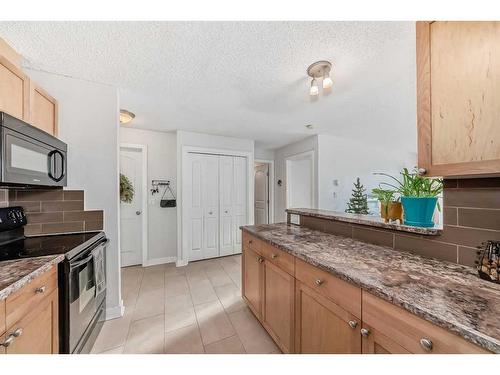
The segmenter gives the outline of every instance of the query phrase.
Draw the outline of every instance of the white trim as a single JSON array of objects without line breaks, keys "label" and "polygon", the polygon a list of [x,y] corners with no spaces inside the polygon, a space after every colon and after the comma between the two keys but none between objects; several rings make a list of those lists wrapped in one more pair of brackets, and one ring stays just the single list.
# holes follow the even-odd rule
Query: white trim
[{"label": "white trim", "polygon": [[176,262],[177,258],[178,257],[172,256],[174,257],[168,257],[158,258],[147,260],[143,263],[143,267],[147,267],[156,265],[172,263]]},{"label": "white trim", "polygon": [[[268,159],[254,159],[254,163],[265,163],[270,165],[269,170],[269,224],[271,224],[275,222],[274,210],[274,192],[275,168],[275,164],[274,160]],[[255,173],[253,178],[255,179]]]},{"label": "white trim", "polygon": [[125,309],[125,307],[123,303],[123,300],[120,300],[120,304],[117,306],[111,307],[107,307],[105,313],[105,320],[109,320],[113,319],[120,318],[124,315]]},{"label": "white trim", "polygon": [[[123,147],[124,148],[134,149],[141,150],[142,154],[142,188],[143,192],[142,197],[142,265],[144,266],[148,260],[147,261],[148,247],[148,198],[149,194],[148,185],[148,158],[147,145],[139,144],[124,143],[120,143],[120,153]],[[121,212],[119,218],[121,227]],[[120,252],[119,256],[121,257],[121,247]]]},{"label": "white trim", "polygon": [[288,181],[290,173],[289,174],[290,161],[299,160],[310,158],[312,164],[311,176],[311,180],[312,208],[316,208],[317,206],[315,188],[316,190],[315,173],[315,151],[313,150],[308,151],[292,155],[285,157],[285,190],[286,194],[285,199],[285,208],[290,208],[289,205],[290,198],[289,197],[289,181]]},{"label": "white trim", "polygon": [[[178,156],[177,167],[177,186],[178,202],[180,202],[180,206],[177,211],[177,244],[178,242],[176,266],[183,266],[188,264],[188,254],[184,254],[183,247],[183,231],[184,223],[187,219],[183,209],[185,197],[183,193],[183,173],[185,172],[183,166],[186,165],[186,160],[188,153],[202,153],[218,155],[235,156],[245,157],[247,161],[247,222],[252,225],[254,221],[254,192],[253,185],[254,163],[254,155],[252,151],[241,151],[225,149],[218,149],[206,147],[187,146],[183,145]],[[179,151],[179,137],[177,150]]]}]

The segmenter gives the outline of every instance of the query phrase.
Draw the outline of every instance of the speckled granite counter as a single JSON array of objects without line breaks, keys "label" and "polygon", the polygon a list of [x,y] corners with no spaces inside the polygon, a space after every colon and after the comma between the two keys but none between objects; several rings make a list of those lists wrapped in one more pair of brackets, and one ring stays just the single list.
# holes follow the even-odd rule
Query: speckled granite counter
[{"label": "speckled granite counter", "polygon": [[27,258],[18,260],[13,260],[0,262],[0,300],[6,298],[11,294],[21,288],[35,278],[48,270],[52,265],[56,265],[64,259],[64,254],[59,255],[54,255],[31,258]]},{"label": "speckled granite counter", "polygon": [[377,216],[365,215],[317,209],[301,208],[286,209],[287,214],[291,214],[312,217],[342,222],[346,223],[363,225],[405,232],[431,236],[442,234],[442,228],[434,227],[419,227],[400,224],[396,222],[385,222],[385,220]]},{"label": "speckled granite counter", "polygon": [[338,277],[356,285],[437,325],[454,332],[468,340],[496,353],[500,353],[500,285],[487,282],[478,278],[474,269],[456,264],[418,256],[410,253],[397,251],[385,247],[369,244],[349,238],[330,234],[291,224],[280,223],[276,224],[241,227],[247,232],[309,263],[325,270]]}]

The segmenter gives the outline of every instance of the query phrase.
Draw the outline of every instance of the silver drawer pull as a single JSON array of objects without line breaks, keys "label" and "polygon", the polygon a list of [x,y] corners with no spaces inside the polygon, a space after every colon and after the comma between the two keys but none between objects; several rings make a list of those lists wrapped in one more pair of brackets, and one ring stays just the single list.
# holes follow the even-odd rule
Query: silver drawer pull
[{"label": "silver drawer pull", "polygon": [[259,256],[258,258],[257,258],[259,263],[263,263],[264,261],[264,259],[263,258]]},{"label": "silver drawer pull", "polygon": [[22,335],[23,331],[23,329],[21,328],[19,328],[17,329],[8,336],[11,336],[16,337],[16,338]]},{"label": "silver drawer pull", "polygon": [[370,335],[370,330],[366,328],[362,328],[360,331],[362,336],[366,338],[367,337]]},{"label": "silver drawer pull", "polygon": [[317,279],[316,278],[315,283],[317,286],[321,286],[324,282],[324,281],[320,279]]},{"label": "silver drawer pull", "polygon": [[274,254],[273,253],[271,257],[273,258],[271,259],[274,259],[278,258],[278,255]]},{"label": "silver drawer pull", "polygon": [[426,351],[432,351],[433,347],[433,345],[432,341],[428,338],[425,337],[420,339],[420,344],[422,348]]},{"label": "silver drawer pull", "polygon": [[2,343],[0,343],[0,346],[2,346],[6,348],[10,346],[14,340],[14,336],[10,335],[9,336],[9,337],[5,339],[6,340]]},{"label": "silver drawer pull", "polygon": [[46,288],[45,284],[44,286],[39,287],[35,289],[35,293],[37,294],[41,294],[45,293],[46,289]]},{"label": "silver drawer pull", "polygon": [[351,319],[348,323],[351,328],[354,329],[357,327],[358,323],[356,321],[352,320]]}]

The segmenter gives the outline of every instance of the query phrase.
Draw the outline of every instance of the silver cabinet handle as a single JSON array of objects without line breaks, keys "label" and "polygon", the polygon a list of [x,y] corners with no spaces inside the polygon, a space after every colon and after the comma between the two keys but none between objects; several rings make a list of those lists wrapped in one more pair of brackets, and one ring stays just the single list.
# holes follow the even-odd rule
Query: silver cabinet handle
[{"label": "silver cabinet handle", "polygon": [[6,340],[2,343],[0,345],[6,348],[10,346],[14,340],[16,338],[22,335],[23,331],[23,329],[21,328],[19,328],[14,331],[15,332],[10,333]]},{"label": "silver cabinet handle", "polygon": [[137,210],[139,211],[136,211],[136,215],[141,215],[141,211]]},{"label": "silver cabinet handle", "polygon": [[427,174],[427,170],[424,168],[418,168],[418,171],[417,171],[419,175],[423,175]]},{"label": "silver cabinet handle", "polygon": [[39,287],[35,289],[35,293],[37,294],[41,294],[45,293],[46,289],[46,288],[45,284],[44,286]]},{"label": "silver cabinet handle", "polygon": [[320,279],[317,279],[316,278],[315,283],[317,286],[321,286],[324,282],[324,281]]},{"label": "silver cabinet handle", "polygon": [[271,257],[273,258],[271,259],[274,259],[278,258],[278,255],[274,254],[273,253]]},{"label": "silver cabinet handle", "polygon": [[263,258],[259,256],[258,258],[257,258],[259,263],[263,263],[264,261],[264,259]]},{"label": "silver cabinet handle", "polygon": [[348,323],[351,328],[354,329],[357,327],[358,323],[356,321],[352,320],[351,319]]},{"label": "silver cabinet handle", "polygon": [[209,211],[209,215],[212,215],[213,213],[213,211]]},{"label": "silver cabinet handle", "polygon": [[227,214],[229,212],[226,210],[223,212]]},{"label": "silver cabinet handle", "polygon": [[362,328],[360,331],[362,336],[366,338],[367,337],[369,336],[370,332],[370,330],[366,328]]},{"label": "silver cabinet handle", "polygon": [[428,338],[425,337],[420,339],[420,344],[422,348],[426,351],[432,351],[433,347],[433,345],[432,341]]}]

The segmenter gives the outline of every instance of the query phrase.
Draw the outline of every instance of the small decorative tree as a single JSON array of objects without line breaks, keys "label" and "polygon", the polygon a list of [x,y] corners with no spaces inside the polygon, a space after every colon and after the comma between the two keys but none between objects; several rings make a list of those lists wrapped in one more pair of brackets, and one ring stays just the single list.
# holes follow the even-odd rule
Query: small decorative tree
[{"label": "small decorative tree", "polygon": [[368,206],[366,191],[364,187],[360,182],[359,176],[354,184],[354,188],[352,191],[352,196],[347,204],[348,206],[345,211],[346,213],[363,214],[369,214]]}]

